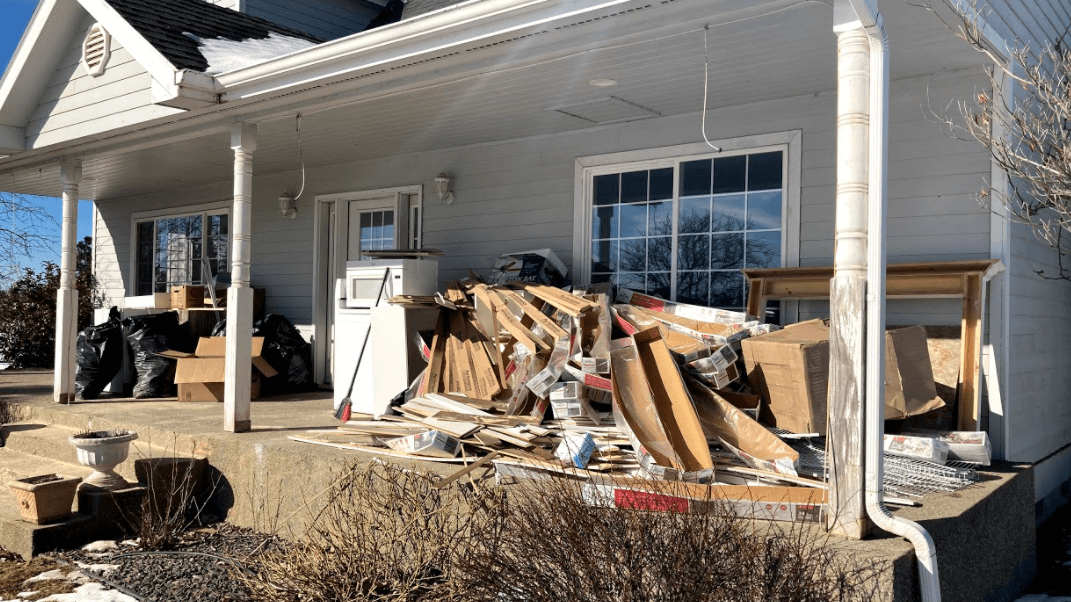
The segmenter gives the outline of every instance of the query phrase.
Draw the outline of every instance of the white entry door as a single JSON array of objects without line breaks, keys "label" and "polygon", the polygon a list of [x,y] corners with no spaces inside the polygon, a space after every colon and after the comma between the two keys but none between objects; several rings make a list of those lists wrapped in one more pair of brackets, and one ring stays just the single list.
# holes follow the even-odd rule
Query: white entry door
[{"label": "white entry door", "polygon": [[335,345],[335,326],[339,291],[334,288],[337,279],[345,278],[346,262],[367,260],[369,251],[411,248],[419,246],[421,196],[419,187],[410,187],[403,189],[386,190],[375,193],[354,193],[318,197],[318,244],[316,252],[317,280],[321,284],[315,287],[314,296],[322,300],[316,304],[316,331],[326,334],[316,346],[316,364],[323,369],[316,372],[318,382],[333,384],[336,375],[332,374]]}]

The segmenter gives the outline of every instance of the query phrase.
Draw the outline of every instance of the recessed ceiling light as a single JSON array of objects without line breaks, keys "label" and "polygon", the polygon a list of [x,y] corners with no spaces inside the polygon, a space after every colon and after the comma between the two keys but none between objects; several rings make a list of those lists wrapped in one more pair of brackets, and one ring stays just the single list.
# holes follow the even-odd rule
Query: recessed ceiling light
[{"label": "recessed ceiling light", "polygon": [[608,87],[616,85],[618,83],[616,80],[604,78],[600,78],[596,79],[589,80],[589,85],[599,87]]}]

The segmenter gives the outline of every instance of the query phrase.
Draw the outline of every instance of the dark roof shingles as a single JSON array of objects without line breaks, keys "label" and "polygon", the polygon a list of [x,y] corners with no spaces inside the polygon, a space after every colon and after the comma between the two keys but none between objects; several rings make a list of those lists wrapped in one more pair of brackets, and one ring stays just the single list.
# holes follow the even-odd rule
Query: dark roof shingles
[{"label": "dark roof shingles", "polygon": [[170,61],[175,68],[203,72],[210,66],[199,50],[199,43],[188,34],[204,39],[211,38],[221,38],[238,41],[249,39],[263,39],[274,33],[321,43],[325,41],[314,36],[227,8],[221,7],[202,0],[106,0],[109,4],[119,12],[125,20]]}]

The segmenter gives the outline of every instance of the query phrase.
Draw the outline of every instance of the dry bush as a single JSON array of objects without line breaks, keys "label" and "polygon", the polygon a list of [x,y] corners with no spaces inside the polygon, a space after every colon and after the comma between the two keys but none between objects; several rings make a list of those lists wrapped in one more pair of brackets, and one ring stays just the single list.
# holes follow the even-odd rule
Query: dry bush
[{"label": "dry bush", "polygon": [[811,525],[739,520],[719,504],[707,504],[686,513],[624,510],[587,504],[580,483],[551,478],[508,487],[475,489],[458,482],[437,490],[432,478],[395,467],[354,464],[333,489],[325,511],[315,520],[307,541],[274,550],[255,559],[256,576],[240,575],[257,599],[265,602],[374,601],[485,601],[489,602],[594,601],[770,601],[799,602],[873,599],[882,565],[853,563],[847,555],[837,553],[822,530]]},{"label": "dry bush", "polygon": [[132,515],[124,515],[130,532],[137,537],[140,549],[149,551],[168,550],[174,548],[180,541],[182,535],[199,523],[204,510],[215,488],[216,482],[205,487],[202,481],[207,461],[189,458],[164,457],[141,460],[146,463],[138,470],[144,470],[144,474],[139,474],[139,479],[145,482],[146,492],[138,511]]},{"label": "dry bush", "polygon": [[475,599],[502,602],[582,601],[739,602],[765,601],[802,602],[834,600],[868,600],[874,597],[880,567],[873,564],[859,566],[836,552],[824,532],[807,524],[741,520],[719,503],[694,504],[687,512],[676,511],[674,502],[663,504],[663,511],[628,510],[586,503],[581,483],[559,479],[546,479],[510,492],[508,510],[497,518],[505,523],[497,540],[475,541],[457,564],[464,588]]},{"label": "dry bush", "polygon": [[239,574],[256,599],[266,602],[298,601],[311,602],[378,600],[405,601],[464,600],[471,599],[459,593],[452,565],[459,547],[465,547],[467,541],[485,536],[480,520],[495,513],[490,508],[499,500],[494,493],[476,492],[455,485],[437,489],[429,477],[390,465],[353,463],[330,490],[325,509],[314,519],[305,542],[265,553],[255,560],[256,577]]}]

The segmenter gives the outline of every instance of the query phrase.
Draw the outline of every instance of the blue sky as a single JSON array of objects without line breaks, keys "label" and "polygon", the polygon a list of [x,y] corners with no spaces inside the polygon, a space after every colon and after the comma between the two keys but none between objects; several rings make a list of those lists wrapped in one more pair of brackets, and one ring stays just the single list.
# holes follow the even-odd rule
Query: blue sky
[{"label": "blue sky", "polygon": [[[6,66],[14,52],[37,4],[37,0],[0,0],[0,65]],[[55,236],[58,241],[62,211],[61,203],[58,199],[41,197],[27,197],[30,201],[46,209],[55,219],[57,225],[39,233],[50,236]],[[78,238],[92,235],[92,202],[79,202]],[[26,267],[38,268],[45,260],[59,261],[58,242],[54,250],[38,253],[31,257],[18,257],[20,264]]]}]

